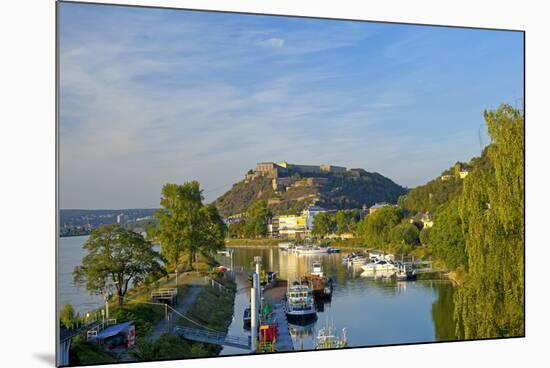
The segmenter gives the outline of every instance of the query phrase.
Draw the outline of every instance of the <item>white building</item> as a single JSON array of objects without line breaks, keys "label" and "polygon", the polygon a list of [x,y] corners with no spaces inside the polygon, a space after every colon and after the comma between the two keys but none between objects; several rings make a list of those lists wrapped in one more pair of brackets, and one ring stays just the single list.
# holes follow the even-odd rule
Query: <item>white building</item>
[{"label": "white building", "polygon": [[311,206],[302,212],[306,217],[306,230],[307,230],[311,231],[313,224],[315,216],[323,212],[327,212],[327,210],[319,206]]},{"label": "white building", "polygon": [[122,213],[121,212],[118,216],[117,214],[117,224],[121,226],[125,226],[128,222],[128,216]]}]

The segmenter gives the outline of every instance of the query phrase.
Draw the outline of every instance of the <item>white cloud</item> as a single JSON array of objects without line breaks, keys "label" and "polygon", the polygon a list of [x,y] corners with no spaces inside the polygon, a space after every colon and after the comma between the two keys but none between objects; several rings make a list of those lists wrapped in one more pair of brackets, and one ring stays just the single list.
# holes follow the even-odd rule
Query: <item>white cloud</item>
[{"label": "white cloud", "polygon": [[281,48],[284,46],[285,42],[283,39],[277,38],[271,38],[265,41],[264,40],[264,44],[275,48]]}]

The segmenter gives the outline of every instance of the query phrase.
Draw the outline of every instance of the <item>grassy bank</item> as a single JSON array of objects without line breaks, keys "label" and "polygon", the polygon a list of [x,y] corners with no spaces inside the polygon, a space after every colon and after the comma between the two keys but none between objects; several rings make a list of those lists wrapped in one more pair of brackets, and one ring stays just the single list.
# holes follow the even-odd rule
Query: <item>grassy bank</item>
[{"label": "grassy bank", "polygon": [[225,242],[226,246],[236,247],[243,246],[241,247],[248,246],[252,247],[257,246],[278,246],[279,242],[285,241],[281,239],[267,238],[261,238],[259,239],[226,239]]}]

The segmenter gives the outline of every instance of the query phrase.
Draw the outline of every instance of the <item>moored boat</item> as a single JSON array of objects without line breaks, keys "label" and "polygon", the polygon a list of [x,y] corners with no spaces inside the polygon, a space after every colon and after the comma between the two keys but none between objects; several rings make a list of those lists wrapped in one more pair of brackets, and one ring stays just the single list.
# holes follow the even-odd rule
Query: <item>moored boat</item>
[{"label": "moored boat", "polygon": [[312,289],[315,298],[321,299],[328,298],[332,296],[333,287],[333,283],[331,278],[326,277],[323,270],[321,262],[317,261],[312,264],[311,271],[305,274],[302,279],[302,282],[310,285]]},{"label": "moored boat", "polygon": [[286,316],[289,323],[297,324],[301,325],[309,323],[317,319],[317,313],[314,301],[312,288],[306,284],[295,283],[289,287],[286,294],[285,309]]},{"label": "moored boat", "polygon": [[362,266],[361,267],[363,271],[368,272],[375,272],[379,271],[388,272],[397,272],[398,268],[394,263],[390,261],[380,260],[375,260],[377,261],[367,263]]},{"label": "moored boat", "polygon": [[342,333],[338,336],[334,327],[332,323],[327,323],[327,325],[319,330],[317,336],[316,335],[315,348],[316,350],[327,349],[340,348],[347,347],[347,337],[345,328],[342,329]]}]

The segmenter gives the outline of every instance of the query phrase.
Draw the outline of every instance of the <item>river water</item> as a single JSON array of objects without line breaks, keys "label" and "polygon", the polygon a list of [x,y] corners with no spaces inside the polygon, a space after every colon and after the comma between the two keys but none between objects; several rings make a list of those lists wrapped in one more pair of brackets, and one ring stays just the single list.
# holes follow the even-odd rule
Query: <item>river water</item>
[{"label": "river water", "polygon": [[[367,346],[450,340],[454,338],[453,309],[452,298],[454,291],[453,285],[447,280],[433,280],[401,281],[364,277],[360,268],[351,268],[341,263],[342,254],[333,254],[318,256],[305,256],[278,250],[277,248],[261,248],[240,247],[234,248],[233,265],[235,270],[245,270],[252,271],[254,256],[262,256],[262,267],[269,271],[277,271],[280,278],[291,281],[298,280],[310,267],[313,260],[321,260],[325,273],[335,281],[333,295],[331,301],[320,305],[317,322],[307,327],[290,327],[295,350],[312,349],[318,329],[331,322],[340,333],[342,328],[346,329],[349,346]],[[249,304],[250,286],[245,275],[237,276],[238,290],[235,301],[235,314],[228,334],[244,337],[250,333],[243,329],[242,315],[244,310]],[[222,355],[247,353],[242,350],[225,346]],[[220,255],[219,261],[229,267],[230,260]]]},{"label": "river water", "polygon": [[[235,247],[233,257],[233,266],[235,270],[253,271],[254,256],[261,256],[263,269],[279,272],[279,277],[291,281],[297,280],[307,272],[313,260],[321,260],[325,273],[334,280],[334,289],[331,301],[321,305],[317,320],[312,326],[291,328],[295,350],[312,349],[317,331],[329,321],[339,330],[346,328],[349,346],[365,346],[437,341],[454,339],[453,306],[453,297],[454,289],[450,281],[440,280],[398,281],[363,277],[360,269],[349,268],[341,262],[341,257],[346,253],[317,256],[302,256],[272,248]],[[85,253],[82,249],[82,244],[87,240],[88,236],[61,238],[59,244],[58,308],[69,302],[80,313],[101,307],[104,297],[90,294],[84,288],[73,284],[72,275],[74,267],[80,264]],[[238,290],[235,300],[235,310],[233,320],[229,328],[229,335],[245,337],[250,333],[243,329],[242,315],[244,310],[249,304],[250,286],[245,274],[239,274],[237,278]],[[221,355],[249,353],[237,348],[224,347]],[[218,255],[218,260],[229,267],[231,261],[226,257]]]}]

